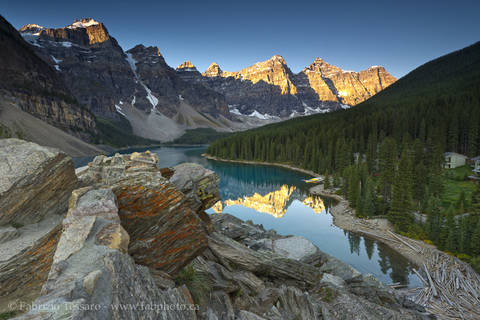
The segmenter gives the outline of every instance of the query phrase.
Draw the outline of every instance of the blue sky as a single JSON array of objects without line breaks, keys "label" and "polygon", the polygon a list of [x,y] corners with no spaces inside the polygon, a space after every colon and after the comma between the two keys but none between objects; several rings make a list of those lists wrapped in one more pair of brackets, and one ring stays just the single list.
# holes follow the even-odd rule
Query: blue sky
[{"label": "blue sky", "polygon": [[395,77],[400,77],[429,60],[466,46],[480,40],[480,1],[409,0],[399,1],[313,1],[291,0],[264,1],[260,0],[214,1],[167,1],[138,0],[107,2],[87,0],[77,1],[0,1],[0,13],[17,28],[29,23],[34,23],[48,27],[62,27],[71,23],[76,18],[91,17],[104,23],[111,34],[125,50],[139,43],[158,46],[170,66],[175,67],[185,60],[191,60],[201,72],[215,60],[223,70],[234,71],[279,54],[284,57],[292,71],[298,72],[313,61],[317,56],[344,69],[357,71],[365,69],[372,65],[384,65]]}]

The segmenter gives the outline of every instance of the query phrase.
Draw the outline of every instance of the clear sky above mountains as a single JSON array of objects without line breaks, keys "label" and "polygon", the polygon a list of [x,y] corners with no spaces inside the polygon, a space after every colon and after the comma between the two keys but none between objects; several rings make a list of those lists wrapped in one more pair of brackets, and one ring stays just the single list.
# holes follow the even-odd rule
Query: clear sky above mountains
[{"label": "clear sky above mountains", "polygon": [[317,56],[346,70],[360,71],[372,65],[384,65],[395,77],[400,77],[427,61],[480,40],[480,1],[409,0],[401,1],[307,1],[300,0],[282,1],[246,1],[159,1],[145,0],[106,2],[89,0],[75,1],[24,1],[0,1],[0,13],[17,28],[29,23],[34,23],[48,27],[63,27],[72,23],[75,18],[90,17],[102,22],[125,50],[139,43],[158,46],[168,64],[174,67],[186,60],[190,60],[202,72],[215,60],[223,70],[234,71],[279,54],[284,57],[292,71],[297,72],[312,62]]}]

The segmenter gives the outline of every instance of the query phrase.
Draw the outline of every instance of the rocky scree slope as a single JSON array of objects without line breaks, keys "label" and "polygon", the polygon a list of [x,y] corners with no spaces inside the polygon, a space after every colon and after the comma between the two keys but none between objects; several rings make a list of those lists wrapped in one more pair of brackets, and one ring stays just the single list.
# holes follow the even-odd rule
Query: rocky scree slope
[{"label": "rocky scree slope", "polygon": [[[17,171],[10,166],[3,167],[5,191],[14,193],[18,185],[9,183],[36,176],[40,183],[50,182],[54,187],[40,189],[45,195],[31,192],[21,183],[26,198],[31,202],[43,203],[49,194],[60,192],[63,177],[72,177],[71,182],[63,191],[70,196],[69,200],[61,199],[34,225],[27,223],[22,226],[10,223],[0,229],[0,311],[34,301],[36,306],[44,306],[24,313],[17,309],[17,319],[289,319],[427,319],[424,310],[370,276],[365,276],[334,258],[323,253],[303,237],[281,236],[260,226],[247,223],[227,214],[206,215],[204,211],[219,200],[218,175],[196,164],[182,164],[172,168],[159,169],[157,156],[149,152],[96,158],[89,165],[74,172],[71,159],[56,150],[14,139],[0,142],[0,154],[10,161],[24,153],[33,151],[37,154],[35,162],[19,159],[17,165],[26,169]],[[159,307],[167,304],[186,306],[175,310],[167,310]],[[49,170],[51,163],[61,164],[63,170]],[[29,231],[33,225],[37,230],[33,236]],[[7,216],[20,216],[20,210]],[[39,218],[33,211],[30,216]],[[1,218],[6,221],[2,210]]]}]

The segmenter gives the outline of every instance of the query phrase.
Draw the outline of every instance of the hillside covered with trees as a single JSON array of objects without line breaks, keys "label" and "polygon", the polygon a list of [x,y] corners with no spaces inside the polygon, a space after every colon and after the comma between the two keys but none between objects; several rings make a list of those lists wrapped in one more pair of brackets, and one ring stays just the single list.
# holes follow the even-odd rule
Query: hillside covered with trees
[{"label": "hillside covered with trees", "polygon": [[[431,241],[441,249],[454,253],[471,263],[480,272],[480,188],[472,182],[465,181],[465,176],[456,177],[455,172],[443,170],[444,152],[452,151],[472,156],[480,156],[480,41],[470,46],[422,65],[377,95],[352,109],[325,114],[294,119],[235,134],[215,142],[207,150],[207,154],[226,159],[249,160],[286,163],[327,175],[326,187],[333,185],[346,197],[359,216],[371,216],[386,215],[394,225],[397,231],[409,236]],[[415,212],[427,214],[426,223],[415,219]],[[447,182],[458,181],[463,186],[453,190]],[[447,187],[450,197],[445,197]]]}]

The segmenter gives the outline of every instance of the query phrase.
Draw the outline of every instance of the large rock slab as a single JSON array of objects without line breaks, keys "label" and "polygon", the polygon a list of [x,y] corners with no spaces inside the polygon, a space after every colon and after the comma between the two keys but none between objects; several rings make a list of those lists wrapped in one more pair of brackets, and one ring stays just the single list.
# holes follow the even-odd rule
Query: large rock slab
[{"label": "large rock slab", "polygon": [[[45,283],[51,266],[56,248],[62,229],[61,223],[47,229],[46,233],[39,238],[33,240],[33,244],[28,244],[16,254],[3,261],[0,261],[0,310],[8,309],[8,303],[18,299],[23,303],[27,304],[37,297],[43,284]],[[4,244],[4,245],[17,246],[21,249],[19,241],[23,239],[17,238]]]},{"label": "large rock slab", "polygon": [[318,253],[319,249],[311,242],[307,239],[303,237],[299,236],[286,237],[288,238],[278,239],[273,241],[273,251],[277,253],[285,256],[288,258],[298,260],[306,259],[307,258]]},{"label": "large rock slab", "polygon": [[309,285],[315,285],[321,278],[321,272],[316,268],[310,265],[295,260],[289,259],[275,253],[267,251],[255,251],[219,233],[215,232],[209,236],[209,248],[218,259],[228,265],[244,270],[250,271],[256,275],[272,277],[280,279],[291,279],[301,283],[305,283]]},{"label": "large rock slab", "polygon": [[[48,275],[48,279],[42,289],[42,295],[33,302],[38,307],[16,319],[172,319],[177,320],[196,319],[195,309],[187,289],[175,288],[160,290],[147,267],[135,264],[133,259],[125,253],[128,236],[122,241],[118,240],[126,236],[118,218],[114,216],[118,208],[112,205],[113,192],[108,189],[93,190],[88,188],[76,192],[72,197],[70,210],[63,222],[63,229],[53,264]],[[77,240],[73,251],[71,244]]]},{"label": "large rock slab", "polygon": [[[207,239],[209,219],[203,211],[210,203],[218,200],[218,177],[209,170],[199,168],[195,165],[191,166],[183,166],[189,170],[182,174],[182,167],[176,169],[173,175],[170,170],[162,170],[158,168],[158,157],[154,154],[147,151],[143,153],[134,153],[130,155],[116,155],[110,158],[102,156],[97,157],[90,163],[88,168],[79,174],[80,179],[84,185],[107,186],[112,189],[117,199],[121,224],[130,236],[129,253],[137,263],[172,274],[176,273],[191,261],[205,249],[208,243]],[[176,175],[175,181],[183,181],[181,187],[188,195],[182,192],[165,177],[172,179]]]},{"label": "large rock slab", "polygon": [[40,221],[48,214],[65,214],[70,194],[77,184],[73,161],[65,154],[53,148],[43,147],[33,143],[17,139],[0,139],[0,226],[11,223],[20,224],[30,224]]}]

